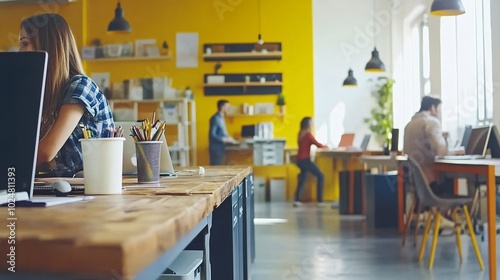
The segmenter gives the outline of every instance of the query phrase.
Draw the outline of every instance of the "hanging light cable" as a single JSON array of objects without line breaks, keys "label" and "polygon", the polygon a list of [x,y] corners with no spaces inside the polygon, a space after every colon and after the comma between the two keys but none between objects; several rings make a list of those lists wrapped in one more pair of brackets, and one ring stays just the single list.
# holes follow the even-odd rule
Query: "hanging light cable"
[{"label": "hanging light cable", "polygon": [[109,32],[124,33],[130,33],[131,31],[131,27],[127,20],[124,17],[124,12],[122,8],[121,7],[120,1],[119,0],[116,8],[115,11],[115,16],[111,22],[109,23],[107,31]]},{"label": "hanging light cable", "polygon": [[463,5],[461,1],[459,0],[434,0],[432,4],[430,14],[434,16],[455,16],[460,15],[465,13],[465,10]]},{"label": "hanging light cable", "polygon": [[263,45],[264,43],[263,38],[262,40],[261,29],[261,0],[258,0],[258,33],[259,31],[258,38],[258,43],[259,45]]},{"label": "hanging light cable", "polygon": [[377,0],[373,0],[373,31],[374,49],[372,52],[372,56],[368,63],[366,64],[365,71],[368,72],[383,72],[385,71],[385,67],[384,63],[380,59],[378,50],[376,48],[376,40],[375,13],[375,1]]}]

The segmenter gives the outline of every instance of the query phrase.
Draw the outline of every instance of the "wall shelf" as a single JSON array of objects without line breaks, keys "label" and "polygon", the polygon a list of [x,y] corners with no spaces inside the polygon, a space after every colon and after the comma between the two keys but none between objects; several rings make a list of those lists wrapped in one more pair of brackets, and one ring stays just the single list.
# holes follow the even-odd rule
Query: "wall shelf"
[{"label": "wall shelf", "polygon": [[275,114],[252,114],[254,115],[246,114],[229,114],[225,116],[229,117],[227,118],[240,117],[272,117],[279,116],[281,115]]},{"label": "wall shelf", "polygon": [[259,52],[242,52],[224,53],[220,53],[204,54],[203,57],[205,61],[243,61],[248,60],[246,61],[257,60],[282,60],[282,52],[275,51],[277,52],[269,52],[265,53]]},{"label": "wall shelf", "polygon": [[204,56],[203,54],[204,61],[241,61],[276,60],[278,61],[282,59],[282,44],[277,42],[270,42],[262,45],[255,43],[216,43],[204,44]]},{"label": "wall shelf", "polygon": [[[282,73],[234,73],[230,74],[205,74],[204,79],[204,93],[206,96],[241,95],[260,95],[279,94],[282,92],[283,82],[283,77]],[[265,82],[260,82],[262,80]]]},{"label": "wall shelf", "polygon": [[91,62],[105,62],[124,61],[142,61],[161,60],[170,60],[173,58],[170,56],[155,56],[153,57],[126,57],[106,58],[86,59],[82,61]]},{"label": "wall shelf", "polygon": [[208,87],[247,87],[245,86],[253,87],[257,87],[276,86],[281,86],[284,84],[281,82],[267,82],[263,83],[259,82],[226,82],[228,83],[212,84],[206,84],[203,86]]},{"label": "wall shelf", "polygon": [[254,115],[238,113],[234,114],[229,114],[225,116],[228,121],[232,123],[233,122],[235,118],[257,118],[262,119],[262,118],[266,119],[277,118],[282,121],[284,120],[285,115],[278,112],[279,113],[263,114],[252,114]]}]

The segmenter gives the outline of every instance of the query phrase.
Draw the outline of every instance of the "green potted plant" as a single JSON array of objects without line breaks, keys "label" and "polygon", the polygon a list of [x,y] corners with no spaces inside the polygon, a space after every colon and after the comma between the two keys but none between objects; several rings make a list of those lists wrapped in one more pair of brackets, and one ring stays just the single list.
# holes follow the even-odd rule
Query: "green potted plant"
[{"label": "green potted plant", "polygon": [[374,96],[376,100],[376,106],[371,111],[371,117],[363,120],[369,125],[369,129],[376,135],[376,139],[381,145],[387,154],[389,146],[392,137],[391,133],[393,128],[393,86],[395,82],[392,78],[386,77],[379,77],[378,80],[379,83],[374,93]]},{"label": "green potted plant", "polygon": [[280,93],[277,98],[277,103],[276,103],[279,108],[279,110],[280,114],[284,115],[286,110],[285,109],[286,104],[285,97],[283,93]]}]

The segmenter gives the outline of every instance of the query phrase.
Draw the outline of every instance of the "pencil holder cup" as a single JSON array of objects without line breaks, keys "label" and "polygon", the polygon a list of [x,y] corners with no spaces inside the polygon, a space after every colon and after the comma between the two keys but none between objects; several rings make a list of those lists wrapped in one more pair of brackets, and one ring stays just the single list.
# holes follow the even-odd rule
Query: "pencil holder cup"
[{"label": "pencil holder cup", "polygon": [[140,142],[135,142],[137,159],[137,174],[139,183],[158,183],[160,176],[160,160],[162,141],[138,141]]},{"label": "pencil holder cup", "polygon": [[103,138],[81,139],[80,140],[82,148],[85,192],[86,195],[109,194],[122,194],[122,172],[123,150],[123,143],[126,138],[117,137],[115,138]]}]

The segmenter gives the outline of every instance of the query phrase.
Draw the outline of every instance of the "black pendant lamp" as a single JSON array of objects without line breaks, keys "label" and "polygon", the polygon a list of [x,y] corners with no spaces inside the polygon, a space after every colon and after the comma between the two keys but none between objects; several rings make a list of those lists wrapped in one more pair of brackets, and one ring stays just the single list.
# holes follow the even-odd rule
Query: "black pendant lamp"
[{"label": "black pendant lamp", "polygon": [[352,69],[349,69],[348,73],[348,77],[344,80],[343,85],[343,87],[357,87],[357,81],[353,75],[353,73]]},{"label": "black pendant lamp", "polygon": [[378,49],[377,51],[376,46],[372,52],[372,56],[368,63],[366,64],[365,71],[368,72],[383,72],[385,71],[385,67],[384,63],[380,60]]},{"label": "black pendant lamp", "polygon": [[124,33],[130,33],[131,31],[131,27],[127,20],[124,17],[124,12],[121,6],[120,2],[118,2],[117,7],[115,10],[115,18],[109,23],[107,31],[109,32]]},{"label": "black pendant lamp", "polygon": [[434,0],[432,4],[430,14],[434,16],[455,16],[460,15],[465,13],[465,10],[463,5],[460,0]]},{"label": "black pendant lamp", "polygon": [[375,32],[376,34],[375,25],[375,1],[377,0],[374,0],[373,5],[373,29],[374,49],[372,52],[372,56],[370,60],[368,62],[365,67],[365,71],[368,72],[383,72],[385,71],[385,67],[384,63],[380,60],[378,49],[377,51],[376,47]]}]

